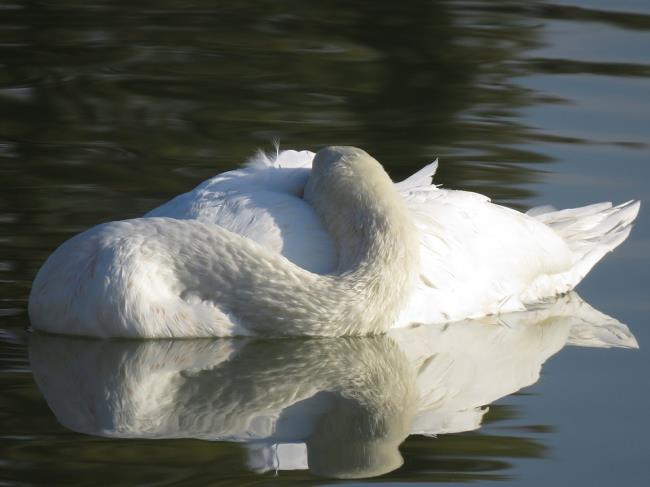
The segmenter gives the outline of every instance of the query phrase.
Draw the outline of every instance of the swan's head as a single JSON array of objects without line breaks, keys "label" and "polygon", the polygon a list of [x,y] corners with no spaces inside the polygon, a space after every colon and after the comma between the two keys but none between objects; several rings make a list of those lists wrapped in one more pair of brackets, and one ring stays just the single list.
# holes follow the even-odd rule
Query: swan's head
[{"label": "swan's head", "polygon": [[322,149],[316,153],[312,165],[312,170],[305,189],[305,199],[311,202],[316,200],[322,195],[326,195],[330,199],[337,199],[343,205],[353,203],[359,199],[360,191],[371,189],[392,189],[392,182],[380,163],[363,150],[355,147],[347,146],[331,146]]},{"label": "swan's head", "polygon": [[335,240],[346,245],[353,245],[368,236],[370,231],[377,230],[389,221],[405,220],[406,208],[404,202],[397,192],[390,178],[379,162],[364,151],[355,147],[333,146],[322,149],[315,155],[310,176],[305,187],[304,198],[315,210]]}]

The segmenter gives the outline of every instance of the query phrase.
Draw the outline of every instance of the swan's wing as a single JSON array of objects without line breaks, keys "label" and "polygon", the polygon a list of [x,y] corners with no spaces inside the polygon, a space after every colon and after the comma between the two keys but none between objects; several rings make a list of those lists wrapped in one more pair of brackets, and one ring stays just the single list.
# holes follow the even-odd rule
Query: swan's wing
[{"label": "swan's wing", "polygon": [[570,269],[572,255],[565,241],[549,227],[533,218],[513,210],[494,204],[485,196],[469,192],[440,189],[410,190],[406,198],[421,236],[421,273],[416,292],[399,320],[402,325],[412,322],[442,322],[524,309],[523,303],[531,299],[526,293],[534,282],[536,291],[542,297],[569,290],[556,288],[559,284],[551,277]]},{"label": "swan's wing", "polygon": [[219,215],[213,210],[228,198],[239,195],[246,195],[262,191],[291,196],[295,199],[300,199],[311,168],[311,164],[314,154],[308,151],[284,151],[279,153],[276,158],[272,159],[260,152],[248,162],[244,168],[222,173],[201,183],[193,190],[178,196],[149,212],[144,216],[168,217],[182,219],[198,219],[210,222],[217,223],[214,219]]},{"label": "swan's wing", "polygon": [[421,235],[421,274],[416,293],[397,323],[403,325],[413,322],[441,322],[521,310],[527,305],[572,290],[598,260],[626,239],[639,210],[639,202],[630,201],[614,207],[609,203],[601,203],[579,208],[555,211],[549,207],[539,207],[526,214],[494,204],[486,196],[468,192],[439,189],[432,185],[428,187],[411,187],[403,194]]},{"label": "swan's wing", "polygon": [[241,169],[220,174],[204,182],[193,190],[177,197],[148,213],[147,217],[170,217],[180,219],[195,219],[221,226],[282,254],[297,265],[316,273],[327,273],[335,267],[335,254],[333,245],[329,236],[322,226],[311,206],[302,199],[302,191],[309,175],[314,154],[308,151],[287,150],[270,157],[260,152]]}]

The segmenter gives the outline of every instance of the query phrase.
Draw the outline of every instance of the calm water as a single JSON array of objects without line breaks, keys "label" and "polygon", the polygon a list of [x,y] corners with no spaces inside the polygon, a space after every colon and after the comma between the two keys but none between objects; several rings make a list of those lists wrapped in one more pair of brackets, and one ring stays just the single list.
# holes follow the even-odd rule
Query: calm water
[{"label": "calm water", "polygon": [[[241,340],[142,343],[64,339],[27,333],[26,301],[35,271],[54,248],[72,235],[99,222],[137,216],[213,174],[231,168],[276,138],[284,147],[316,149],[328,144],[353,144],[369,150],[397,180],[439,155],[438,183],[486,193],[499,202],[522,208],[544,203],[566,208],[603,200],[650,199],[650,6],[646,1],[502,2],[401,2],[390,7],[369,2],[248,2],[215,8],[213,2],[159,2],[132,2],[128,8],[95,1],[0,3],[0,482],[4,485],[97,485],[328,484],[331,476],[360,475],[363,483],[467,483],[484,480],[517,485],[646,485],[650,482],[649,351],[650,214],[646,205],[629,240],[597,266],[577,290],[590,305],[626,324],[595,332],[555,311],[545,318],[525,316],[489,324],[469,324],[364,340],[249,342]],[[272,430],[271,439],[246,445],[231,441]]]}]

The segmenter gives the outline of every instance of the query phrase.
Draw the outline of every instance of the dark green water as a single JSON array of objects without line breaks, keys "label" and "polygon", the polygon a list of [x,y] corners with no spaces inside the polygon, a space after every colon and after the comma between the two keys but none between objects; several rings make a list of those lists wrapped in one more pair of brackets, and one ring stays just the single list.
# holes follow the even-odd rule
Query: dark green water
[{"label": "dark green water", "polygon": [[[247,466],[247,451],[241,444],[190,439],[118,439],[76,432],[61,425],[33,378],[33,363],[64,374],[90,363],[74,360],[95,345],[68,345],[41,353],[27,330],[26,302],[33,276],[46,257],[66,238],[99,222],[137,216],[213,174],[229,169],[278,138],[284,148],[316,149],[324,145],[350,144],[362,147],[380,160],[397,180],[438,156],[441,162],[437,183],[485,193],[499,202],[522,208],[545,203],[568,208],[598,201],[648,200],[650,177],[650,8],[646,1],[504,2],[412,1],[383,6],[380,2],[232,2],[230,6],[200,1],[169,1],[124,3],[74,1],[1,3],[0,15],[0,485],[229,485],[331,482],[305,470],[253,473]],[[650,217],[645,206],[630,239],[595,268],[577,290],[589,304],[627,324],[639,343],[639,350],[566,347],[545,363],[539,382],[490,406],[479,430],[431,437],[412,434],[399,447],[405,464],[393,471],[361,482],[408,483],[492,481],[517,485],[647,485],[650,480],[650,420],[648,286],[650,279]],[[265,353],[287,360],[285,351],[259,346],[242,350],[243,359]],[[338,352],[305,346],[324,354],[324,363],[338,363]],[[82,402],[84,391],[59,389],[72,402]],[[358,345],[366,354],[391,344]]]}]

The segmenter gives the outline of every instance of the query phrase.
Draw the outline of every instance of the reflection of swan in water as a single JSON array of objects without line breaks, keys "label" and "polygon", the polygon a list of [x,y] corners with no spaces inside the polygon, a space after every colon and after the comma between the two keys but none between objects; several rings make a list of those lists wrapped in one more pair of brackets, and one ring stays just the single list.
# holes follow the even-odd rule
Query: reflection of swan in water
[{"label": "reflection of swan in water", "polygon": [[595,263],[627,237],[640,205],[631,202],[615,207],[607,203],[556,212],[544,207],[526,215],[491,203],[487,197],[472,193],[439,189],[430,183],[436,165],[431,165],[395,186],[379,163],[362,150],[348,147],[330,147],[316,153],[285,151],[273,162],[263,158],[257,165],[220,175],[141,218],[97,226],[67,241],[50,256],[37,275],[29,298],[29,313],[34,328],[59,333],[100,336],[157,337],[229,336],[238,334],[331,336],[373,334],[411,323],[440,323],[523,309],[526,305],[573,289]]},{"label": "reflection of swan in water", "polygon": [[321,476],[360,477],[377,475],[393,470],[401,464],[398,446],[410,433],[431,434],[470,430],[479,427],[486,404],[537,381],[542,363],[569,342],[587,346],[636,347],[636,342],[625,325],[592,309],[572,293],[538,310],[448,325],[431,325],[395,330],[386,336],[367,338],[252,341],[248,339],[134,342],[79,339],[33,334],[30,343],[30,361],[38,385],[59,421],[70,429],[88,434],[127,438],[195,438],[248,443],[250,466],[256,470],[306,468]]}]

